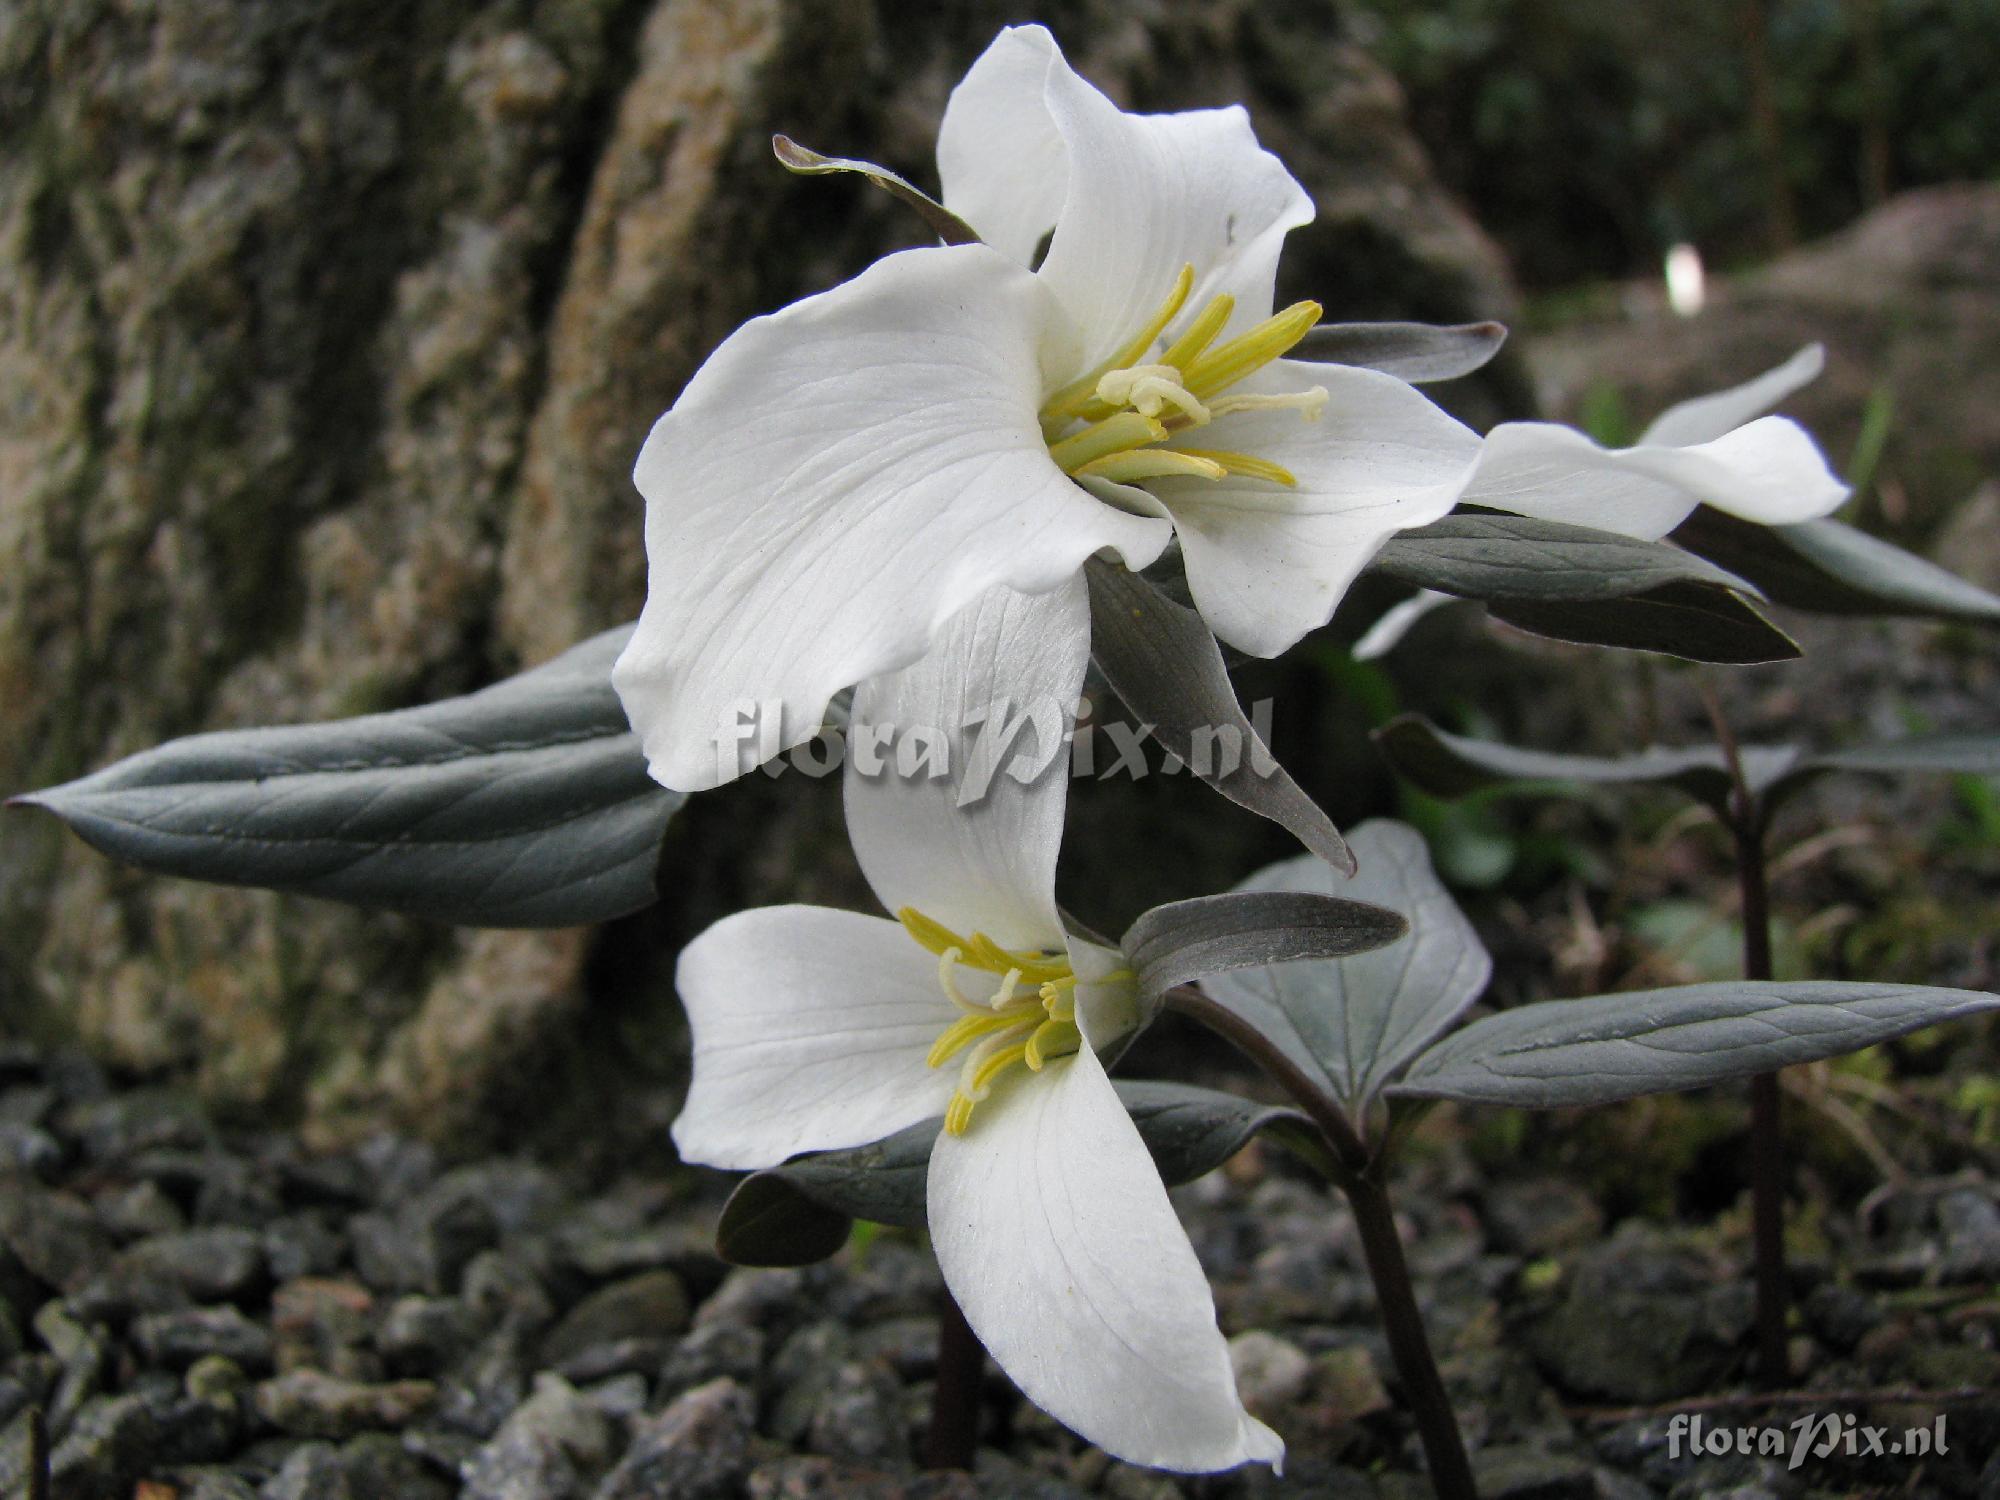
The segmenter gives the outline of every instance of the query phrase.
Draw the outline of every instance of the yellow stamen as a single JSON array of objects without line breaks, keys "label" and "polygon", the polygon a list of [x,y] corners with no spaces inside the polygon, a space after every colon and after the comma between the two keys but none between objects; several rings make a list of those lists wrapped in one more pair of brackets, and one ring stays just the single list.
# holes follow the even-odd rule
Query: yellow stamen
[{"label": "yellow stamen", "polygon": [[1185,372],[1215,338],[1234,311],[1235,299],[1228,294],[1220,294],[1214,298],[1181,335],[1159,358],[1159,362]]},{"label": "yellow stamen", "polygon": [[975,1102],[960,1093],[955,1091],[948,1104],[944,1126],[946,1132],[954,1136],[962,1136],[969,1124]]},{"label": "yellow stamen", "polygon": [[1023,1047],[1023,1060],[1032,1071],[1040,1072],[1049,1060],[1071,1055],[1080,1050],[1082,1043],[1080,1030],[1072,1021],[1065,1019],[1051,1019],[1036,1028]]},{"label": "yellow stamen", "polygon": [[1113,407],[1129,405],[1142,416],[1157,418],[1170,405],[1178,409],[1177,422],[1183,419],[1197,426],[1210,421],[1210,410],[1180,384],[1180,372],[1173,366],[1162,364],[1132,366],[1107,373],[1098,383],[1098,399]]},{"label": "yellow stamen", "polygon": [[949,948],[963,949],[967,944],[965,940],[913,907],[905,906],[896,913],[898,921],[918,944],[934,954],[942,954]]},{"label": "yellow stamen", "polygon": [[984,1037],[1023,1025],[1024,1018],[1018,1009],[1013,1014],[964,1015],[942,1033],[927,1056],[927,1067],[939,1068],[965,1047]]},{"label": "yellow stamen", "polygon": [[1186,373],[1185,385],[1200,398],[1224,389],[1289,351],[1319,320],[1323,309],[1316,302],[1302,301],[1283,310],[1245,333],[1205,354]]},{"label": "yellow stamen", "polygon": [[1060,389],[1044,403],[1040,413],[1045,429],[1052,424],[1059,430],[1063,423],[1082,413],[1094,398],[1098,380],[1110,371],[1139,362],[1149,351],[1167,325],[1180,310],[1193,286],[1195,268],[1189,263],[1184,265],[1168,297],[1135,337],[1108,359],[1088,373]]},{"label": "yellow stamen", "polygon": [[1025,1059],[1026,1043],[1017,1043],[996,1050],[977,1063],[970,1071],[970,1087],[964,1090],[974,1102],[982,1100],[990,1090],[991,1083],[1011,1066]]},{"label": "yellow stamen", "polygon": [[1148,479],[1172,477],[1194,477],[1214,480],[1224,477],[1227,471],[1221,464],[1171,450],[1141,449],[1111,455],[1071,471],[1075,477],[1099,477],[1115,483],[1133,483]]},{"label": "yellow stamen", "polygon": [[1289,471],[1272,462],[1234,451],[1181,448],[1172,451],[1206,460],[1221,466],[1229,473],[1266,481],[1294,488],[1298,481]]},{"label": "yellow stamen", "polygon": [[1060,468],[1070,473],[1095,460],[1159,441],[1167,435],[1166,428],[1151,416],[1134,411],[1122,411],[1051,445],[1050,454]]}]

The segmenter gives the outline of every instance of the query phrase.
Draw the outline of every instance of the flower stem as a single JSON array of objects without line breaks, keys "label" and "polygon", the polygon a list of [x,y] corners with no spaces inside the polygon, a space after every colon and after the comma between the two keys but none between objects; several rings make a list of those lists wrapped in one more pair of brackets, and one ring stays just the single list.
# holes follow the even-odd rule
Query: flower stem
[{"label": "flower stem", "polygon": [[937,1372],[924,1459],[926,1469],[971,1471],[977,1443],[985,1352],[949,1291],[941,1291]]},{"label": "flower stem", "polygon": [[1371,1171],[1344,1187],[1356,1221],[1392,1355],[1417,1426],[1438,1500],[1476,1500],[1476,1488],[1467,1453],[1423,1324],[1385,1184]]},{"label": "flower stem", "polygon": [[51,1488],[51,1467],[49,1435],[45,1416],[41,1408],[37,1406],[30,1409],[28,1415],[27,1500],[50,1500]]},{"label": "flower stem", "polygon": [[1228,1040],[1266,1072],[1316,1124],[1325,1140],[1332,1183],[1346,1195],[1355,1217],[1391,1353],[1418,1427],[1435,1493],[1442,1500],[1478,1500],[1468,1456],[1426,1333],[1383,1178],[1387,1161],[1371,1149],[1344,1110],[1263,1033],[1192,986],[1180,986],[1165,995],[1166,1006],[1204,1024]]},{"label": "flower stem", "polygon": [[[1787,1311],[1789,1296],[1784,1237],[1785,1220],[1782,1103],[1777,1072],[1752,1077],[1749,1169],[1752,1203],[1757,1380],[1768,1389],[1782,1386],[1789,1378]],[[1765,982],[1773,978],[1766,848],[1766,810],[1747,782],[1738,746],[1713,688],[1703,687],[1704,702],[1724,752],[1735,787],[1727,820],[1734,838],[1743,934],[1743,971],[1747,980]]]}]

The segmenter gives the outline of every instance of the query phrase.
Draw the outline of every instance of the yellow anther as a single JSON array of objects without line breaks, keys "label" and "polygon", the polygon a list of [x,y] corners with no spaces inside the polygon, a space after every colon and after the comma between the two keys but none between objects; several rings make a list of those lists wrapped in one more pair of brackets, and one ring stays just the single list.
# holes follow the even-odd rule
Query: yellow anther
[{"label": "yellow anther", "polygon": [[1051,1019],[1036,1028],[1023,1046],[1023,1060],[1030,1070],[1040,1072],[1048,1061],[1072,1055],[1081,1049],[1082,1042],[1080,1030],[1072,1021],[1064,1019]]},{"label": "yellow anther", "polygon": [[1096,460],[1073,471],[1074,477],[1099,477],[1115,483],[1134,483],[1145,480],[1170,477],[1223,478],[1227,471],[1223,466],[1209,460],[1165,449],[1139,449]]},{"label": "yellow anther", "polygon": [[1160,362],[1185,372],[1215,338],[1234,311],[1235,299],[1228,294],[1220,294],[1211,300],[1202,312],[1159,358]]},{"label": "yellow anther", "polygon": [[942,1033],[927,1056],[927,1067],[939,1068],[965,1047],[978,1040],[1023,1025],[1024,1017],[1018,1012],[1010,1014],[964,1015]]},{"label": "yellow anther", "polygon": [[1050,453],[1060,469],[1072,473],[1089,462],[1164,439],[1168,435],[1165,427],[1151,417],[1135,411],[1122,411],[1051,445]]},{"label": "yellow anther", "polygon": [[949,1102],[945,1117],[944,1127],[946,1132],[954,1136],[962,1136],[970,1122],[974,1102],[961,1093],[955,1091]]},{"label": "yellow anther", "polygon": [[1280,465],[1243,453],[1225,450],[1189,449],[1182,448],[1172,451],[1207,460],[1220,466],[1229,473],[1270,482],[1288,487],[1296,487],[1296,477]]},{"label": "yellow anther", "polygon": [[1224,389],[1289,351],[1320,319],[1322,308],[1316,302],[1304,301],[1291,306],[1203,356],[1186,372],[1185,385],[1200,398]]},{"label": "yellow anther", "polygon": [[968,942],[912,906],[905,906],[896,913],[898,921],[918,944],[934,954],[942,954],[949,948],[963,949]]},{"label": "yellow anther", "polygon": [[1046,429],[1051,423],[1057,427],[1080,414],[1093,401],[1098,380],[1107,372],[1137,363],[1148,353],[1167,325],[1179,312],[1193,286],[1195,268],[1189,263],[1184,265],[1168,297],[1135,337],[1113,355],[1088,373],[1060,389],[1043,404],[1040,415]]},{"label": "yellow anther", "polygon": [[1009,1068],[1025,1059],[1026,1042],[1000,1047],[978,1062],[970,1071],[970,1087],[964,1090],[974,1102],[982,1100],[989,1091],[992,1082]]}]

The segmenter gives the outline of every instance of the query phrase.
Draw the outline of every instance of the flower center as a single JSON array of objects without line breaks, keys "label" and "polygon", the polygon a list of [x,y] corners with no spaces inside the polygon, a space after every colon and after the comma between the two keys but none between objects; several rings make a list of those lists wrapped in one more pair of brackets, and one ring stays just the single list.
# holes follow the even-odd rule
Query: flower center
[{"label": "flower center", "polygon": [[1067,474],[1127,484],[1171,476],[1219,480],[1231,474],[1293,487],[1297,479],[1281,466],[1245,453],[1180,445],[1176,438],[1233,411],[1293,408],[1306,420],[1317,420],[1329,398],[1323,385],[1289,394],[1222,394],[1290,350],[1319,320],[1322,308],[1311,301],[1296,303],[1219,347],[1213,343],[1235,308],[1232,296],[1216,295],[1165,350],[1155,349],[1167,326],[1180,312],[1193,285],[1194,267],[1185,265],[1169,295],[1136,336],[1102,365],[1051,395],[1038,414],[1052,457]]},{"label": "flower center", "polygon": [[[933,1069],[964,1053],[959,1079],[946,1111],[944,1129],[954,1136],[965,1133],[975,1109],[1000,1077],[1018,1064],[1038,1073],[1049,1061],[1076,1053],[1083,1044],[1075,1019],[1073,992],[1077,984],[1067,953],[1005,949],[981,931],[964,938],[908,906],[897,912],[902,925],[919,944],[939,956],[939,979],[945,995],[962,1014],[942,1032],[926,1059]],[[983,1001],[964,994],[956,974],[961,967],[998,976],[997,988]]]}]

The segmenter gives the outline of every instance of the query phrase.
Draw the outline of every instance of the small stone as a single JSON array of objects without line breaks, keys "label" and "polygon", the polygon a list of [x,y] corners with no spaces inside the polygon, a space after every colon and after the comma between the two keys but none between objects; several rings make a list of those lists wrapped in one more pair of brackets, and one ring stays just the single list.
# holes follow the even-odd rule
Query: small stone
[{"label": "small stone", "polygon": [[449,1370],[476,1345],[481,1329],[470,1308],[457,1299],[412,1295],[398,1299],[389,1309],[375,1335],[375,1343],[391,1371],[400,1375],[436,1375]]},{"label": "small stone", "polygon": [[1989,1282],[2000,1278],[2000,1208],[1982,1191],[1963,1187],[1944,1194],[1937,1203],[1937,1216],[1945,1244],[1939,1276],[1946,1282]]},{"label": "small stone", "polygon": [[72,1194],[49,1189],[27,1179],[0,1180],[0,1239],[27,1272],[46,1286],[68,1291],[81,1286],[109,1262],[113,1245],[88,1206]]},{"label": "small stone", "polygon": [[1392,1403],[1371,1352],[1360,1344],[1325,1352],[1316,1359],[1312,1385],[1316,1398],[1328,1408],[1328,1419],[1335,1424],[1350,1423],[1390,1408]]},{"label": "small stone", "polygon": [[318,1368],[340,1374],[359,1374],[365,1367],[357,1352],[368,1340],[373,1327],[375,1303],[369,1291],[349,1279],[302,1278],[277,1287],[272,1298],[272,1324],[275,1337],[275,1367],[281,1372],[298,1368]]},{"label": "small stone", "polygon": [[155,1237],[136,1244],[120,1256],[120,1264],[158,1276],[176,1286],[197,1303],[215,1303],[245,1300],[261,1290],[268,1274],[261,1239],[254,1231],[235,1226],[217,1226],[191,1229]]},{"label": "small stone", "polygon": [[715,1293],[702,1305],[694,1317],[697,1328],[716,1323],[734,1323],[762,1328],[768,1333],[783,1322],[796,1317],[806,1290],[806,1272],[790,1268],[738,1268],[729,1273]]},{"label": "small stone", "polygon": [[785,1457],[759,1466],[749,1476],[744,1492],[751,1500],[978,1500],[984,1492],[971,1476],[957,1472],[938,1472],[908,1475],[893,1474],[872,1466],[818,1456]]},{"label": "small stone", "polygon": [[755,1385],[764,1360],[767,1341],[762,1329],[724,1321],[697,1326],[671,1350],[661,1367],[658,1379],[660,1398],[667,1401],[698,1385],[723,1377],[749,1388]]},{"label": "small stone", "polygon": [[367,1500],[353,1489],[337,1449],[326,1443],[307,1443],[293,1450],[277,1473],[259,1490],[259,1500]]},{"label": "small stone", "polygon": [[14,1172],[47,1179],[53,1178],[60,1167],[63,1155],[61,1146],[54,1137],[37,1126],[0,1119],[0,1173]]},{"label": "small stone", "polygon": [[736,1500],[750,1468],[750,1442],[757,1407],[749,1392],[732,1380],[720,1379],[685,1392],[655,1417],[637,1424],[625,1455],[598,1488],[592,1500],[651,1500],[670,1495],[677,1500]]},{"label": "small stone", "polygon": [[483,1322],[504,1324],[528,1333],[542,1328],[555,1317],[555,1308],[538,1274],[520,1258],[498,1251],[487,1251],[475,1256],[465,1269],[461,1298]]},{"label": "small stone", "polygon": [[1262,1330],[1249,1330],[1229,1340],[1229,1356],[1241,1400],[1250,1411],[1269,1423],[1300,1398],[1309,1382],[1313,1369],[1311,1360],[1296,1345]]},{"label": "small stone", "polygon": [[1483,1500],[1596,1500],[1597,1488],[1591,1464],[1577,1457],[1553,1455],[1525,1445],[1505,1444],[1479,1450],[1472,1457],[1477,1491]]},{"label": "small stone", "polygon": [[523,1354],[521,1336],[517,1331],[503,1324],[455,1372],[445,1387],[438,1414],[441,1423],[483,1438],[491,1437],[510,1413],[520,1404],[527,1388],[528,1363]]},{"label": "small stone", "polygon": [[269,1332],[229,1304],[143,1315],[132,1324],[131,1337],[139,1349],[155,1363],[182,1370],[206,1356],[221,1355],[245,1370],[263,1371],[272,1368],[273,1346]]},{"label": "small stone", "polygon": [[651,1374],[659,1368],[671,1347],[671,1341],[663,1338],[630,1338],[594,1344],[555,1363],[555,1371],[576,1384],[585,1384],[624,1374]]},{"label": "small stone", "polygon": [[689,1312],[686,1294],[678,1276],[669,1271],[656,1269],[610,1285],[585,1298],[563,1318],[543,1341],[543,1358],[554,1364],[603,1343],[636,1338],[665,1338],[687,1328]]},{"label": "small stone", "polygon": [[301,1368],[258,1384],[254,1398],[257,1411],[269,1424],[297,1437],[342,1439],[369,1429],[389,1429],[404,1426],[434,1403],[437,1392],[433,1382],[414,1380],[369,1384]]},{"label": "small stone", "polygon": [[1564,1178],[1540,1178],[1497,1184],[1487,1196],[1484,1215],[1499,1249],[1530,1257],[1544,1257],[1590,1244],[1602,1236],[1603,1211],[1587,1191]]},{"label": "small stone", "polygon": [[124,1241],[177,1232],[187,1227],[185,1215],[178,1204],[155,1181],[145,1180],[99,1198],[96,1205],[99,1222],[114,1236]]},{"label": "small stone", "polygon": [[538,1377],[532,1395],[509,1415],[493,1438],[465,1466],[463,1500],[539,1500],[578,1493],[583,1474],[600,1469],[609,1457],[611,1428],[607,1417],[558,1376],[545,1373]]},{"label": "small stone", "polygon": [[580,1389],[580,1393],[598,1410],[613,1421],[626,1422],[638,1417],[648,1407],[648,1384],[644,1376],[637,1373],[627,1373]]},{"label": "small stone", "polygon": [[272,1279],[280,1283],[310,1276],[327,1276],[338,1270],[346,1255],[346,1237],[334,1229],[317,1213],[300,1213],[276,1219],[262,1227],[264,1250]]},{"label": "small stone", "polygon": [[1814,1333],[1831,1348],[1844,1353],[1852,1352],[1869,1331],[1883,1321],[1883,1314],[1873,1299],[1855,1289],[1831,1281],[1814,1288],[1803,1300],[1802,1310]]},{"label": "small stone", "polygon": [[885,1366],[871,1362],[853,1361],[840,1365],[820,1390],[806,1433],[805,1446],[812,1452],[830,1457],[896,1464],[909,1461],[908,1435],[901,1408],[901,1386]]},{"label": "small stone", "polygon": [[236,1401],[249,1388],[250,1380],[245,1371],[231,1359],[219,1354],[210,1354],[197,1359],[189,1368],[184,1379],[184,1388],[190,1397],[213,1403]]}]

